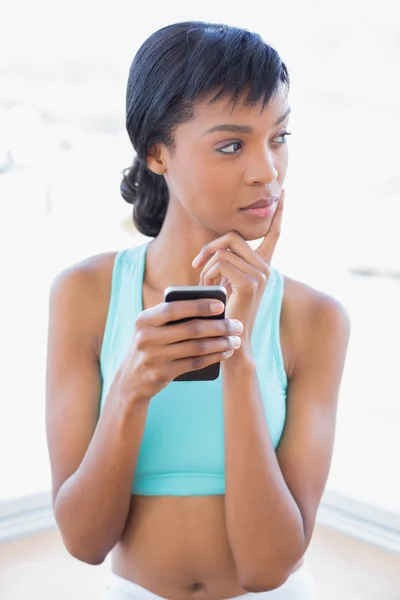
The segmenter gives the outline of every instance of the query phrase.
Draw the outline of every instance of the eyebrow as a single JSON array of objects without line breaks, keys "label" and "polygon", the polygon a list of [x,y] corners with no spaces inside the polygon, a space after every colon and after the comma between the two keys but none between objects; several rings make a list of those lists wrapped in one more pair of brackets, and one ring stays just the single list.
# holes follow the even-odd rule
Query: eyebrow
[{"label": "eyebrow", "polygon": [[[252,133],[254,128],[247,126],[243,125],[227,124],[219,124],[205,131],[203,135],[219,131],[223,131],[245,133]],[[277,119],[273,126],[276,127],[285,120],[291,111],[290,107],[282,116]]]}]

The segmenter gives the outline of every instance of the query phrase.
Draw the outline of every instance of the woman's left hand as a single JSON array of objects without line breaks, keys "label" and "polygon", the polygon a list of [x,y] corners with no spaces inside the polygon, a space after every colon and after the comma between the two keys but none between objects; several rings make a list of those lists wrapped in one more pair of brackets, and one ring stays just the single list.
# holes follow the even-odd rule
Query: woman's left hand
[{"label": "woman's left hand", "polygon": [[243,323],[242,344],[250,345],[252,332],[259,305],[270,276],[271,270],[270,265],[275,248],[280,235],[285,192],[283,189],[272,221],[270,229],[257,249],[253,250],[239,234],[233,231],[221,237],[216,239],[204,246],[193,262],[193,266],[197,268],[203,267],[200,277],[200,285],[214,285],[215,280],[222,277],[221,283],[231,292],[226,308],[226,318],[237,319]]}]

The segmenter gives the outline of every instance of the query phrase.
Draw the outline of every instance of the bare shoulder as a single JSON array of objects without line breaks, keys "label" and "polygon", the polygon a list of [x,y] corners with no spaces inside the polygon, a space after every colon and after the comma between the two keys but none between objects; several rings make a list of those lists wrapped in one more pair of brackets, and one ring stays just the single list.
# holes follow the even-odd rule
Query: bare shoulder
[{"label": "bare shoulder", "polygon": [[53,287],[58,287],[59,285],[80,286],[87,286],[98,285],[104,283],[104,277],[112,273],[114,261],[117,251],[111,251],[90,256],[65,268],[57,274],[53,281]]},{"label": "bare shoulder", "polygon": [[336,298],[305,283],[284,275],[284,296],[282,308],[282,342],[288,376],[292,373],[294,366],[306,347],[322,337],[335,336],[339,338],[348,339],[350,328],[350,321],[348,312],[345,306]]},{"label": "bare shoulder", "polygon": [[285,275],[284,278],[284,307],[288,318],[292,321],[292,325],[297,326],[305,322],[308,324],[312,323],[315,324],[321,319],[325,321],[335,319],[348,321],[348,313],[346,308],[338,299],[303,282],[291,278]]},{"label": "bare shoulder", "polygon": [[110,251],[88,257],[63,269],[53,279],[50,292],[51,296],[51,305],[58,304],[58,313],[61,314],[65,311],[74,311],[78,320],[85,324],[90,331],[93,337],[94,351],[99,355],[109,304],[113,268],[117,251]]}]

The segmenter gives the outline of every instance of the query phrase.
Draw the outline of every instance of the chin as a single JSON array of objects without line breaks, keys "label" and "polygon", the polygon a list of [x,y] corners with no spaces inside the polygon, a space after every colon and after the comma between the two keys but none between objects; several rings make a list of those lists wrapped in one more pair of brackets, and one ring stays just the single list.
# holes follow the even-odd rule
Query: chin
[{"label": "chin", "polygon": [[253,226],[242,227],[234,229],[236,231],[247,241],[257,240],[266,236],[270,230],[272,219],[266,219],[265,221],[261,221],[260,223]]},{"label": "chin", "polygon": [[255,220],[253,224],[243,224],[243,221],[239,225],[232,220],[230,224],[227,218],[223,226],[219,227],[207,228],[212,230],[217,236],[221,237],[232,231],[236,232],[247,241],[257,240],[266,236],[271,227],[273,216],[265,219]]}]

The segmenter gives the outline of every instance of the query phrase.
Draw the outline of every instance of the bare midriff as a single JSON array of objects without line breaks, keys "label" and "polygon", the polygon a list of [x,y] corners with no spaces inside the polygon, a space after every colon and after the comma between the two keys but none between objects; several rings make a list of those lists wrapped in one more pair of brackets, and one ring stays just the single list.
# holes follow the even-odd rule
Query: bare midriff
[{"label": "bare midriff", "polygon": [[[134,582],[158,595],[171,600],[182,600],[190,598],[214,600],[237,596],[247,593],[239,583],[237,572],[227,535],[225,520],[225,495],[201,496],[148,496],[132,495],[130,510],[125,529],[121,538],[112,553],[112,569],[117,575]],[[293,572],[303,563],[302,559],[294,567]]]}]

